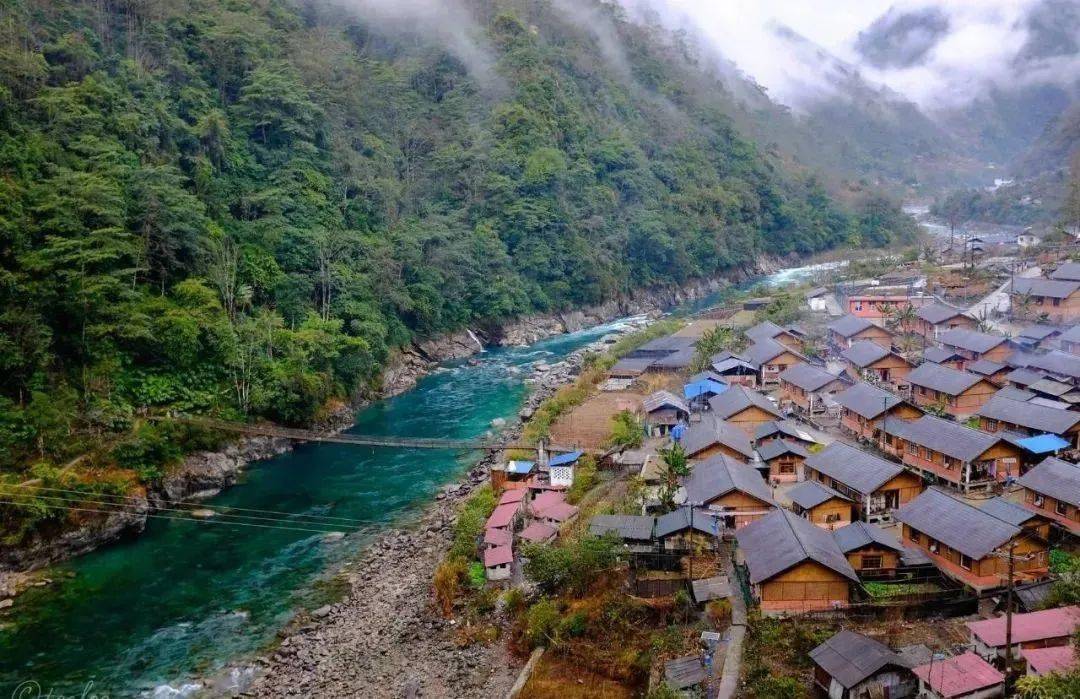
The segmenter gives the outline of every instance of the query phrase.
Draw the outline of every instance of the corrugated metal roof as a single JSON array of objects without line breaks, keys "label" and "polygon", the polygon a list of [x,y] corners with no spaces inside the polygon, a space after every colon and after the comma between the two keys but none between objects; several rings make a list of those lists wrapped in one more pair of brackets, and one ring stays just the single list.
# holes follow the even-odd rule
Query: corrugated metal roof
[{"label": "corrugated metal roof", "polygon": [[957,359],[963,359],[962,355],[958,354],[955,350],[933,346],[923,349],[923,359],[929,362],[940,364]]},{"label": "corrugated metal roof", "polygon": [[553,456],[548,460],[548,467],[559,466],[576,462],[584,453],[579,450]]},{"label": "corrugated metal roof", "polygon": [[1029,385],[1028,390],[1055,397],[1056,398],[1062,396],[1075,390],[1073,386],[1048,378],[1044,378]]},{"label": "corrugated metal roof", "polygon": [[497,506],[488,519],[485,524],[485,528],[501,528],[509,526],[513,521],[519,511],[519,507],[517,503],[511,503]]},{"label": "corrugated metal roof", "polygon": [[1080,356],[1055,350],[1043,354],[1017,353],[1009,357],[1009,365],[1039,370],[1075,380],[1080,378]]},{"label": "corrugated metal roof", "polygon": [[944,345],[979,353],[984,353],[989,351],[1006,341],[1005,337],[963,328],[954,328],[946,331],[939,336],[940,342]]},{"label": "corrugated metal roof", "polygon": [[715,444],[721,444],[735,450],[749,459],[753,458],[754,454],[750,438],[739,428],[710,413],[705,413],[700,422],[693,423],[683,436],[681,442],[688,456],[692,456]]},{"label": "corrugated metal roof", "polygon": [[1035,324],[1027,327],[1020,331],[1017,337],[1040,341],[1056,333],[1060,333],[1060,329],[1052,326]]},{"label": "corrugated metal roof", "polygon": [[1076,507],[1080,507],[1080,467],[1055,457],[1048,457],[1017,480],[1020,485],[1031,490],[1066,502]]},{"label": "corrugated metal roof", "polygon": [[1080,281],[1053,280],[1042,278],[1016,278],[1013,283],[1015,293],[1054,298],[1065,299],[1080,288]]},{"label": "corrugated metal roof", "polygon": [[733,491],[738,491],[756,498],[769,505],[773,505],[772,492],[757,470],[746,464],[740,463],[724,455],[716,455],[706,460],[693,464],[690,475],[684,478],[683,487],[686,492],[688,505],[704,504]]},{"label": "corrugated metal roof", "polygon": [[801,359],[806,358],[798,352],[787,347],[773,340],[761,340],[753,343],[745,352],[745,357],[748,363],[754,367],[757,368],[784,353],[787,352]]},{"label": "corrugated metal roof", "polygon": [[806,363],[800,362],[789,367],[779,375],[780,379],[807,391],[816,391],[837,380],[837,376],[821,368]]},{"label": "corrugated metal roof", "polygon": [[[1012,615],[1012,643],[1019,644],[1068,637],[1080,628],[1080,606],[1075,605]],[[1006,638],[1006,616],[966,623],[968,629],[988,646],[995,647],[1004,646]]]},{"label": "corrugated metal roof", "polygon": [[924,415],[916,420],[887,420],[884,426],[885,431],[908,441],[931,449],[964,462],[972,462],[1000,441],[1002,436],[970,428],[955,422],[929,415]]},{"label": "corrugated metal roof", "polygon": [[784,454],[791,453],[806,459],[810,454],[797,442],[791,441],[784,439],[774,439],[761,444],[757,449],[759,455],[763,460],[767,462]]},{"label": "corrugated metal roof", "polygon": [[1036,397],[1034,393],[1011,385],[1001,388],[993,397],[1000,397],[1021,402],[1026,402]]},{"label": "corrugated metal roof", "polygon": [[939,660],[914,668],[913,672],[946,699],[974,692],[978,690],[1000,684],[1004,682],[1004,676],[988,663],[973,653],[969,651],[957,656],[943,660]]},{"label": "corrugated metal roof", "polygon": [[683,400],[669,391],[661,390],[653,393],[644,399],[642,403],[643,410],[648,414],[662,408],[673,408],[682,412],[689,413],[689,408]]},{"label": "corrugated metal roof", "polygon": [[854,343],[842,352],[841,356],[846,359],[859,368],[864,368],[890,355],[891,351],[873,342],[865,340],[861,340]]},{"label": "corrugated metal roof", "polygon": [[828,330],[835,332],[841,336],[847,338],[874,326],[872,322],[866,319],[850,315],[846,315],[827,325]]},{"label": "corrugated metal roof", "polygon": [[654,532],[656,537],[663,537],[692,528],[698,531],[708,534],[716,534],[716,518],[705,509],[696,507],[691,518],[691,508],[683,506],[673,511],[657,517]]},{"label": "corrugated metal roof", "polygon": [[1071,443],[1059,436],[1050,434],[1044,434],[1035,436],[1022,438],[1016,441],[1019,446],[1035,454],[1046,454],[1058,451],[1069,447]]},{"label": "corrugated metal roof", "polygon": [[817,443],[818,440],[798,423],[792,420],[771,420],[758,426],[755,432],[755,437],[758,441],[776,434],[784,435],[800,441],[811,443]]},{"label": "corrugated metal roof", "polygon": [[645,372],[655,359],[654,357],[640,357],[630,358],[624,357],[616,362],[609,371],[609,374],[616,375],[639,375]]},{"label": "corrugated metal roof", "polygon": [[551,526],[541,522],[533,521],[518,534],[519,538],[528,542],[540,543],[548,541],[557,535],[558,530]]},{"label": "corrugated metal roof", "polygon": [[981,381],[986,380],[982,376],[958,370],[930,362],[925,362],[910,372],[907,378],[909,383],[939,391],[951,396],[959,395]]},{"label": "corrugated metal roof", "polygon": [[778,325],[770,321],[766,320],[746,330],[744,334],[748,338],[753,342],[772,339],[786,331]]},{"label": "corrugated metal roof", "polygon": [[735,385],[722,394],[709,399],[710,411],[722,419],[726,419],[743,411],[750,407],[755,406],[768,413],[778,418],[782,416],[777,407],[762,394],[754,390],[741,385]]},{"label": "corrugated metal roof", "polygon": [[991,376],[1000,371],[1007,368],[1006,364],[1000,363],[985,359],[981,359],[966,366],[968,371],[985,376]]},{"label": "corrugated metal roof", "polygon": [[1010,501],[1000,496],[994,498],[987,500],[979,504],[981,510],[994,516],[1015,526],[1020,526],[1036,516],[1032,511],[1016,503]]},{"label": "corrugated metal roof", "polygon": [[490,547],[484,551],[484,563],[485,567],[491,567],[508,564],[513,561],[513,551],[510,545]]},{"label": "corrugated metal roof", "polygon": [[794,503],[805,509],[811,509],[833,498],[837,498],[851,503],[850,499],[836,491],[816,481],[807,481],[800,482],[787,493],[787,497]]},{"label": "corrugated metal roof", "polygon": [[849,388],[835,395],[834,399],[838,404],[867,419],[874,419],[903,401],[896,395],[865,382],[858,382]]},{"label": "corrugated metal roof", "polygon": [[1018,401],[996,394],[976,412],[978,416],[1018,425],[1035,431],[1063,435],[1080,421],[1080,413],[1073,411],[1049,407],[1028,402]]},{"label": "corrugated metal roof", "polygon": [[837,545],[829,532],[787,510],[779,509],[737,530],[736,535],[740,547],[744,553],[751,583],[760,583],[805,561],[814,561],[853,581],[858,582],[857,575]]},{"label": "corrugated metal roof", "polygon": [[933,486],[895,511],[894,518],[976,560],[980,560],[997,548],[1005,544],[1022,531],[1018,528]]},{"label": "corrugated metal roof", "polygon": [[804,464],[859,493],[868,494],[873,492],[903,471],[903,467],[841,442],[834,442],[818,453],[810,456]]},{"label": "corrugated metal roof", "polygon": [[897,538],[891,533],[876,525],[860,521],[856,521],[833,531],[833,536],[839,548],[846,554],[872,544],[888,548],[902,553],[903,548]]},{"label": "corrugated metal roof", "polygon": [[919,318],[935,325],[964,314],[964,310],[955,306],[939,301],[920,307],[916,313]]},{"label": "corrugated metal roof", "polygon": [[649,541],[652,537],[655,520],[652,516],[634,515],[597,515],[590,520],[589,529],[591,534],[601,536],[609,532],[615,532],[621,539],[636,541]]},{"label": "corrugated metal roof", "polygon": [[878,641],[848,630],[842,630],[809,652],[810,658],[830,676],[848,690],[889,666],[906,667],[900,656]]},{"label": "corrugated metal roof", "polygon": [[1065,262],[1059,266],[1050,276],[1051,279],[1069,281],[1080,281],[1080,263],[1076,262]]},{"label": "corrugated metal roof", "polygon": [[1080,342],[1080,325],[1074,325],[1063,333],[1059,339],[1066,342],[1074,342],[1072,343]]},{"label": "corrugated metal roof", "polygon": [[1039,675],[1045,675],[1051,673],[1067,674],[1072,670],[1080,666],[1080,662],[1074,649],[1071,645],[1042,648],[1021,649],[1020,654],[1027,662],[1029,668]]}]

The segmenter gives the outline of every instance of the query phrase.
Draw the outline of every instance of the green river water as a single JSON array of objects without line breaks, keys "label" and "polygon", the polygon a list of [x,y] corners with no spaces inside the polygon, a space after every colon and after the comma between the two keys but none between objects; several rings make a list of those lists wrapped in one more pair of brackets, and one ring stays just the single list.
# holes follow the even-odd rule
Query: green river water
[{"label": "green river water", "polygon": [[[241,484],[208,501],[216,508],[255,508],[289,513],[350,518],[360,530],[341,541],[326,542],[320,534],[186,521],[151,519],[143,536],[100,550],[57,567],[53,585],[24,592],[0,626],[0,697],[7,697],[21,682],[34,681],[42,691],[81,696],[90,680],[96,693],[113,696],[168,695],[166,686],[216,672],[264,646],[300,606],[319,606],[323,574],[390,524],[409,522],[443,485],[456,479],[475,462],[479,455],[437,451],[358,447],[323,443],[307,445],[249,468]],[[354,433],[462,438],[484,435],[494,418],[515,416],[526,394],[523,369],[535,360],[554,361],[610,331],[610,325],[545,340],[527,348],[494,349],[478,356],[479,363],[453,362],[421,380],[413,391],[364,407],[357,415]],[[803,268],[774,275],[769,281],[781,284],[802,272]]]}]

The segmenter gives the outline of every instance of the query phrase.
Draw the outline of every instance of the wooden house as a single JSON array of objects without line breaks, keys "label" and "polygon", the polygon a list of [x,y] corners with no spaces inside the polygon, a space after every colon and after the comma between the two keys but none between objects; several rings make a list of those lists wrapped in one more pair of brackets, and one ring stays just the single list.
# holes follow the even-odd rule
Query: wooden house
[{"label": "wooden house", "polygon": [[508,580],[511,576],[511,570],[514,556],[511,545],[503,545],[485,549],[483,554],[485,573],[487,580],[492,581]]},{"label": "wooden house", "polygon": [[772,340],[796,352],[801,352],[803,345],[802,332],[791,328],[785,328],[766,320],[746,330],[744,335],[753,343]]},{"label": "wooden house", "polygon": [[879,438],[879,426],[881,421],[886,418],[915,419],[923,414],[918,408],[892,393],[867,383],[861,381],[833,397],[841,407],[840,424],[841,431],[848,435],[860,439],[877,442]]},{"label": "wooden house", "polygon": [[970,428],[958,423],[929,415],[925,415],[915,421],[888,420],[883,424],[884,440],[883,449],[902,459],[904,464],[930,481],[946,485],[965,493],[989,490],[997,483],[1019,475],[1021,449],[998,435]]},{"label": "wooden house", "polygon": [[1009,565],[1006,554],[1014,554],[1014,581],[1025,582],[1040,579],[1048,572],[1048,548],[1046,542],[999,518],[937,487],[927,490],[918,497],[896,511],[895,518],[902,523],[903,543],[923,550],[942,573],[980,592],[1001,588],[1008,577]]},{"label": "wooden house", "polygon": [[888,348],[867,340],[861,340],[854,343],[840,354],[845,361],[849,375],[871,382],[898,385],[904,385],[912,365],[902,356]]},{"label": "wooden house", "polygon": [[744,386],[737,385],[708,401],[709,413],[741,429],[750,437],[754,435],[757,427],[769,421],[783,417],[776,405],[763,394]]},{"label": "wooden house", "polygon": [[984,359],[996,362],[1003,362],[1013,353],[1006,338],[1000,335],[990,334],[966,328],[955,328],[942,333],[938,339],[942,346],[963,355],[967,361],[972,362]]},{"label": "wooden house", "polygon": [[1042,318],[1049,322],[1060,324],[1068,324],[1080,321],[1080,281],[1046,279],[1038,278],[1017,278],[1013,280],[1010,295],[1011,304],[1014,309],[1025,309],[1030,315]]},{"label": "wooden house", "polygon": [[651,436],[666,436],[675,425],[689,421],[690,410],[686,402],[669,391],[662,390],[653,393],[645,398],[642,403],[642,409],[644,413],[646,429]]},{"label": "wooden house", "polygon": [[727,351],[723,351],[710,357],[710,368],[729,386],[738,384],[752,387],[756,385],[758,373],[756,368],[743,356]]},{"label": "wooden house", "polygon": [[774,484],[788,482],[794,482],[799,480],[803,465],[809,453],[802,444],[797,441],[785,439],[770,439],[759,445],[757,451],[762,463],[767,467],[769,482]]},{"label": "wooden house", "polygon": [[1059,346],[1062,351],[1074,355],[1080,355],[1080,325],[1074,325],[1059,336]]},{"label": "wooden house", "polygon": [[1057,435],[1068,442],[1075,448],[1080,448],[1080,412],[1044,406],[1035,403],[1019,401],[1003,396],[995,395],[977,411],[981,429],[993,433],[1008,431],[1030,436],[1045,434]]},{"label": "wooden house", "polygon": [[887,348],[891,348],[893,337],[890,331],[864,318],[860,318],[852,315],[847,315],[827,325],[829,343],[835,347],[842,350],[861,340],[865,340],[873,342]]},{"label": "wooden house", "polygon": [[1007,629],[1007,618],[1003,616],[966,623],[970,636],[970,644],[976,654],[991,663],[1002,663],[1005,659],[1007,633],[1011,632],[1011,648],[1014,659],[1019,649],[1028,649],[1071,646],[1072,637],[1080,628],[1080,606],[1074,605],[1012,615],[1011,629]]},{"label": "wooden house", "polygon": [[722,532],[715,516],[704,508],[695,508],[684,506],[671,512],[658,516],[655,521],[654,535],[659,549],[664,552],[680,554],[695,551],[709,550],[716,546],[718,537]]},{"label": "wooden house", "polygon": [[883,321],[891,316],[896,309],[910,306],[918,308],[933,301],[933,297],[913,296],[903,294],[858,293],[845,296],[846,312],[855,317]]},{"label": "wooden house", "polygon": [[805,449],[818,442],[817,438],[799,423],[793,420],[773,420],[758,426],[754,434],[755,443],[759,447],[769,441],[781,439],[798,444]]},{"label": "wooden house", "polygon": [[1080,263],[1076,262],[1064,262],[1057,267],[1049,276],[1050,279],[1068,281],[1080,281]]},{"label": "wooden house", "polygon": [[755,454],[750,437],[743,430],[711,413],[705,413],[698,422],[692,423],[680,440],[688,458],[695,460],[704,460],[718,454],[722,454],[748,464],[755,459]]},{"label": "wooden house", "polygon": [[655,517],[644,515],[596,515],[589,522],[588,529],[589,533],[595,536],[615,535],[630,552],[640,554],[652,553],[655,549],[654,540]]},{"label": "wooden house", "polygon": [[685,494],[685,503],[690,506],[710,510],[718,519],[719,526],[725,529],[737,529],[763,516],[775,508],[771,490],[755,468],[721,454],[693,464],[690,475],[683,479],[682,488]]},{"label": "wooden house", "polygon": [[934,346],[924,347],[922,353],[922,357],[925,362],[930,362],[955,369],[962,369],[967,360],[963,355],[952,349]]},{"label": "wooden house", "polygon": [[851,524],[852,520],[853,503],[851,499],[820,482],[808,479],[798,484],[787,493],[787,497],[791,500],[793,512],[820,527],[831,530]]},{"label": "wooden house", "polygon": [[920,307],[916,312],[917,320],[913,328],[915,332],[928,339],[936,340],[941,333],[958,328],[975,330],[977,326],[977,321],[969,315],[965,310],[943,302],[937,301]]},{"label": "wooden house", "polygon": [[780,375],[790,366],[799,362],[805,362],[807,358],[800,353],[785,346],[774,340],[764,340],[754,343],[744,352],[747,362],[757,370],[757,381],[759,386],[774,386],[778,384]]},{"label": "wooden house", "polygon": [[831,396],[847,387],[850,383],[822,368],[800,362],[789,367],[779,376],[781,395],[781,400],[791,403],[798,412],[811,415],[824,412],[826,408],[824,397]]},{"label": "wooden house", "polygon": [[870,697],[879,697],[891,699],[903,699],[914,696],[918,688],[918,682],[910,669],[907,661],[880,642],[849,630],[842,630],[813,649],[809,655],[814,664],[814,683],[828,699],[864,699]]},{"label": "wooden house", "polygon": [[904,549],[897,538],[891,533],[874,524],[857,521],[833,531],[834,540],[849,562],[860,577],[877,578],[894,577],[899,566]]},{"label": "wooden house", "polygon": [[966,652],[956,656],[914,667],[912,671],[919,680],[918,696],[922,699],[992,699],[1005,696],[1005,679],[1004,675],[974,653]]},{"label": "wooden house", "polygon": [[889,521],[893,510],[915,498],[924,488],[922,480],[918,475],[906,471],[900,464],[890,462],[841,442],[834,442],[820,452],[812,455],[804,463],[805,478],[823,483],[853,500],[855,510],[855,518],[867,522]]},{"label": "wooden house", "polygon": [[996,392],[997,388],[982,376],[927,362],[912,370],[907,376],[907,380],[911,387],[912,400],[919,406],[925,409],[940,407],[955,418],[963,420],[972,415]]},{"label": "wooden house", "polygon": [[1012,371],[1012,367],[1006,364],[986,359],[982,359],[966,364],[966,370],[970,373],[981,376],[994,385],[1000,387],[1005,385],[1007,381],[1005,377]]},{"label": "wooden house", "polygon": [[492,465],[490,471],[490,477],[492,488],[497,492],[506,489],[523,489],[527,487],[536,467],[535,462],[524,460],[510,460],[506,462]]},{"label": "wooden house", "polygon": [[752,593],[764,614],[794,613],[846,606],[850,603],[851,585],[859,582],[856,573],[836,544],[830,533],[787,510],[779,509],[741,529],[736,534],[740,552],[745,562]]},{"label": "wooden house", "polygon": [[1043,540],[1049,540],[1052,527],[1052,521],[1047,515],[1028,508],[1003,496],[999,496],[986,500],[979,501],[978,506],[984,511],[1023,530]]},{"label": "wooden house", "polygon": [[1080,466],[1053,457],[1049,457],[1022,476],[1017,482],[1021,486],[1024,506],[1034,512],[1046,517],[1069,533],[1080,537]]}]

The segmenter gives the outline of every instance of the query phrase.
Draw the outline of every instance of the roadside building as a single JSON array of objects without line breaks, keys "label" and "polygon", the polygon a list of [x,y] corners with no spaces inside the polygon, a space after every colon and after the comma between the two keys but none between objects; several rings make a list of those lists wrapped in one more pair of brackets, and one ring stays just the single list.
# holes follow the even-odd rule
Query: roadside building
[{"label": "roadside building", "polygon": [[746,463],[753,461],[756,456],[750,438],[745,431],[736,426],[721,419],[713,413],[705,413],[698,422],[693,423],[686,431],[680,441],[689,459],[703,460],[717,454],[723,454]]},{"label": "roadside building", "polygon": [[1071,534],[1080,536],[1080,466],[1050,456],[1017,480],[1022,489],[1023,504],[1032,511],[1048,518]]},{"label": "roadside building", "polygon": [[850,436],[875,442],[879,440],[879,425],[883,418],[915,419],[923,414],[918,408],[893,393],[864,382],[859,382],[833,397],[841,407],[840,424],[841,430]]},{"label": "roadside building", "polygon": [[958,423],[928,415],[912,421],[887,420],[883,428],[885,439],[884,450],[902,459],[904,464],[930,481],[946,485],[965,493],[988,490],[997,482],[1019,475],[1021,452],[1019,448],[1001,436],[967,427]]},{"label": "roadside building", "polygon": [[848,371],[851,375],[873,383],[883,383],[897,385],[906,385],[906,378],[912,368],[910,363],[903,356],[887,348],[865,339],[854,343],[840,354],[846,362]]},{"label": "roadside building", "polygon": [[1053,323],[1074,323],[1080,320],[1080,281],[1047,279],[1046,278],[1016,278],[1012,283],[1010,294],[1011,307],[1015,310],[1022,309],[1031,315],[1042,318]]},{"label": "roadside building", "polygon": [[682,487],[685,494],[685,503],[690,506],[710,510],[719,520],[719,525],[726,529],[737,529],[763,516],[776,507],[771,490],[755,468],[720,454],[693,465],[690,474],[683,479]]},{"label": "roadside building", "polygon": [[898,539],[894,535],[875,524],[857,521],[833,530],[833,538],[860,578],[883,578],[894,577],[899,566],[904,550]]},{"label": "roadside building", "polygon": [[940,301],[936,301],[919,308],[916,314],[918,319],[913,330],[927,339],[937,339],[940,334],[950,330],[959,328],[975,330],[978,323],[963,309]]},{"label": "roadside building", "polygon": [[803,465],[809,453],[799,442],[785,439],[770,439],[758,446],[757,451],[762,463],[767,467],[768,481],[773,484],[799,481]]},{"label": "roadside building", "polygon": [[791,489],[787,494],[792,503],[791,511],[824,529],[831,530],[851,524],[852,520],[853,503],[851,499],[818,481],[807,480],[800,483]]},{"label": "roadside building", "polygon": [[849,630],[842,630],[812,650],[809,655],[814,664],[814,683],[831,699],[863,699],[869,697],[900,699],[914,695],[918,687],[918,683],[907,662],[899,655],[880,642]]},{"label": "roadside building", "polygon": [[812,415],[826,411],[825,398],[845,389],[849,384],[837,376],[819,367],[801,362],[788,367],[779,377],[782,400],[790,401],[799,412]]},{"label": "roadside building", "polygon": [[892,347],[892,333],[883,327],[876,325],[869,320],[851,315],[846,315],[831,323],[827,326],[829,342],[835,347],[842,350],[861,340],[867,340],[888,348]]},{"label": "roadside building", "polygon": [[740,552],[745,562],[752,593],[764,614],[794,613],[847,606],[850,600],[851,585],[858,582],[857,575],[833,539],[830,533],[787,510],[779,509],[739,530],[736,534]]},{"label": "roadside building", "polygon": [[928,346],[923,349],[922,355],[924,362],[930,362],[955,369],[961,369],[966,361],[965,357],[953,349],[935,346]]},{"label": "roadside building", "polygon": [[977,411],[980,427],[987,432],[996,433],[1003,431],[1009,431],[1029,436],[1048,434],[1059,436],[1071,446],[1080,448],[1080,412],[1043,406],[1029,401],[1023,402],[999,395],[995,395]]},{"label": "roadside building", "polygon": [[906,378],[911,387],[911,395],[915,404],[925,409],[940,408],[957,419],[965,419],[976,412],[997,391],[997,387],[982,376],[927,362],[912,370]]},{"label": "roadside building", "polygon": [[511,569],[513,561],[513,551],[511,545],[504,545],[485,549],[483,554],[485,573],[487,580],[492,581],[498,581],[510,579],[512,573]]},{"label": "roadside building", "polygon": [[820,452],[806,459],[804,465],[806,479],[824,483],[852,500],[855,507],[855,519],[871,522],[889,521],[893,510],[915,498],[923,489],[923,483],[920,477],[905,470],[903,466],[886,460],[841,442],[834,442]]},{"label": "roadside building", "polygon": [[895,518],[902,523],[902,543],[922,549],[943,574],[980,592],[1001,588],[1009,577],[1008,553],[1014,554],[1014,582],[1026,582],[1041,579],[1048,572],[1048,551],[1046,542],[1025,532],[1020,528],[998,518],[939,488],[931,488],[895,512]]},{"label": "roadside building", "polygon": [[1004,675],[973,653],[966,652],[960,655],[942,660],[937,660],[913,668],[913,672],[919,679],[919,696],[925,699],[992,699],[1005,696]]},{"label": "roadside building", "polygon": [[806,357],[800,353],[785,346],[773,340],[764,340],[754,343],[744,352],[747,361],[757,372],[757,381],[759,386],[769,386],[778,384],[780,374],[793,364],[806,361]]},{"label": "roadside building", "polygon": [[943,347],[950,349],[964,356],[969,363],[983,359],[998,362],[1003,362],[1013,353],[1006,338],[1002,336],[980,332],[975,330],[963,328],[956,328],[942,333],[939,340]]},{"label": "roadside building", "polygon": [[654,534],[655,518],[651,516],[639,515],[596,515],[590,520],[588,529],[590,534],[597,536],[612,534],[619,538],[632,553],[651,553],[654,549]]},{"label": "roadside building", "polygon": [[726,350],[710,357],[710,365],[713,372],[720,376],[723,381],[729,386],[738,384],[742,385],[755,386],[757,381],[757,369],[743,356]]},{"label": "roadside building", "polygon": [[995,386],[1000,387],[1006,384],[1006,376],[1013,370],[1010,366],[1006,364],[986,359],[982,359],[966,364],[966,370],[970,373],[975,374],[983,377]]},{"label": "roadside building", "polygon": [[1080,325],[1074,325],[1063,333],[1059,339],[1059,344],[1062,351],[1074,355],[1080,355]]},{"label": "roadside building", "polygon": [[646,429],[651,436],[664,436],[670,433],[674,426],[681,423],[685,423],[689,420],[690,410],[685,401],[669,391],[662,390],[653,393],[643,400],[642,407],[644,413]]},{"label": "roadside building", "polygon": [[[1080,606],[1068,606],[1012,615],[1012,652],[1015,659],[1018,650],[1055,647],[1069,647],[1072,637],[1080,627]],[[970,634],[970,643],[977,655],[992,663],[1004,662],[1005,657],[1007,630],[1007,617],[1001,616],[990,619],[984,619],[966,624]]]},{"label": "roadside building", "polygon": [[1055,280],[1074,281],[1080,281],[1080,263],[1076,262],[1065,262],[1060,265],[1049,275],[1051,279]]},{"label": "roadside building", "polygon": [[744,386],[734,386],[726,392],[709,400],[709,413],[741,429],[750,437],[754,435],[757,427],[769,421],[783,417],[776,405],[763,394]]}]

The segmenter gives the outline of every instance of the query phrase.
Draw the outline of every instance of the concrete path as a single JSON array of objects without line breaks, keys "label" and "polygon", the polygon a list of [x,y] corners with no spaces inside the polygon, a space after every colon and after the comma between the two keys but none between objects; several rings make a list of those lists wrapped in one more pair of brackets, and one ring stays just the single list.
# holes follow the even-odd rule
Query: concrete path
[{"label": "concrete path", "polygon": [[[1012,280],[1010,279],[971,307],[968,312],[978,320],[984,320],[997,331],[1003,331],[998,322],[991,317],[996,313],[1007,314],[1010,309],[1009,292],[1011,288]],[[1029,278],[1036,277],[1041,274],[1041,270],[1038,266],[1025,269],[1016,273],[1017,278]]]},{"label": "concrete path", "polygon": [[728,598],[731,606],[731,615],[730,640],[727,647],[721,679],[716,697],[720,699],[730,699],[736,695],[738,687],[738,681],[740,674],[747,619],[747,612],[745,602],[740,583],[736,576],[732,558],[728,555],[725,559],[725,571],[730,582],[731,593]]}]

